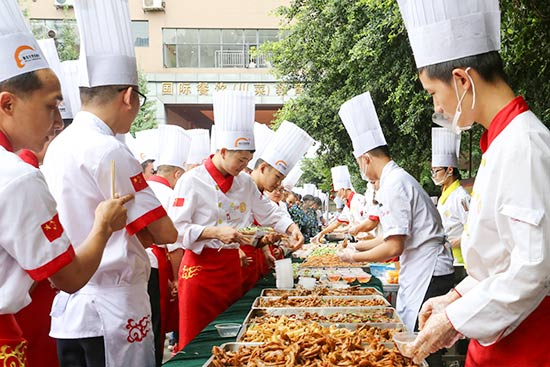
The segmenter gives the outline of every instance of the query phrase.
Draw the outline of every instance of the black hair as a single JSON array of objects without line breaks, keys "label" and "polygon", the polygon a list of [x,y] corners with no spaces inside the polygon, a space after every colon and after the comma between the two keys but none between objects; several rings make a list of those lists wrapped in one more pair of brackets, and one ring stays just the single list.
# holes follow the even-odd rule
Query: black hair
[{"label": "black hair", "polygon": [[119,93],[123,90],[135,86],[113,85],[106,85],[108,86],[85,87],[79,87],[82,104],[95,104],[102,105],[110,102]]},{"label": "black hair", "polygon": [[308,201],[314,201],[314,197],[312,195],[308,194],[304,196],[302,201],[306,202],[306,201],[310,202]]},{"label": "black hair", "polygon": [[42,88],[43,84],[36,72],[37,71],[32,71],[11,78],[4,81],[0,82],[0,92],[9,92],[16,95],[20,97],[27,97],[35,91]]},{"label": "black hair", "polygon": [[503,63],[499,52],[495,51],[485,53],[431,65],[422,67],[417,70],[419,74],[426,70],[427,76],[431,79],[436,79],[446,83],[450,83],[452,79],[452,70],[459,68],[465,68],[470,67],[476,70],[483,79],[488,82],[493,82],[498,80],[502,80],[508,83],[508,78],[504,70]]},{"label": "black hair", "polygon": [[320,207],[322,207],[322,202],[320,198],[318,197],[314,197],[314,203]]},{"label": "black hair", "polygon": [[462,180],[461,175],[458,168],[456,167],[450,167],[453,168],[452,176],[454,180]]},{"label": "black hair", "polygon": [[153,163],[154,161],[154,159],[149,159],[145,160],[145,161],[141,163],[142,169],[145,170],[148,165]]},{"label": "black hair", "polygon": [[263,159],[259,158],[259,160],[258,158],[254,166],[254,169],[258,169],[261,164],[265,162]]},{"label": "black hair", "polygon": [[386,145],[382,145],[368,151],[369,154],[375,157],[380,158],[382,157],[391,158],[389,147]]}]

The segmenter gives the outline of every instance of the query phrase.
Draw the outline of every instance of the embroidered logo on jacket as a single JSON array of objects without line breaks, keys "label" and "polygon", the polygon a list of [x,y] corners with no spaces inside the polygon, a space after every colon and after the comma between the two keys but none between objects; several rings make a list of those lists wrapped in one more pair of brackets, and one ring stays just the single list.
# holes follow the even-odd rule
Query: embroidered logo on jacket
[{"label": "embroidered logo on jacket", "polygon": [[134,188],[136,192],[138,192],[148,187],[148,185],[143,175],[143,173],[140,173],[130,178],[132,185]]},{"label": "embroidered logo on jacket", "polygon": [[128,322],[125,328],[129,330],[127,340],[129,343],[140,342],[145,339],[150,330],[150,325],[151,323],[149,314],[137,322],[132,319],[128,319]]},{"label": "embroidered logo on jacket", "polygon": [[173,204],[174,207],[182,207],[184,204],[184,200],[186,199],[182,198],[175,198]]},{"label": "embroidered logo on jacket", "polygon": [[195,266],[189,266],[185,265],[182,269],[181,274],[181,278],[184,279],[190,279],[198,275],[202,267],[202,266],[199,265]]},{"label": "embroidered logo on jacket", "polygon": [[57,239],[61,236],[64,230],[59,220],[58,214],[56,213],[50,220],[46,222],[41,225],[42,230],[49,242],[52,242]]},{"label": "embroidered logo on jacket", "polygon": [[7,344],[3,345],[0,345],[0,362],[3,366],[18,367],[23,367],[27,366],[27,360],[26,356],[27,342],[22,340],[14,349],[12,345]]}]

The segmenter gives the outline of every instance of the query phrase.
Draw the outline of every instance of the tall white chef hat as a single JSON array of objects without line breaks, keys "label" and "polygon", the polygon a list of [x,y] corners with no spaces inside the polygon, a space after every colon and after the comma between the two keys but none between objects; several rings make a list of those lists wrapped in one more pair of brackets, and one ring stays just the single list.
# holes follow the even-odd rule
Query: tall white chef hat
[{"label": "tall white chef hat", "polygon": [[87,87],[114,85],[129,85],[138,86],[137,68],[133,41],[131,31],[131,23],[128,5],[128,0],[75,0],[74,8],[80,35],[80,59],[81,63],[80,76],[80,86]]},{"label": "tall white chef hat", "polygon": [[275,133],[271,141],[264,151],[261,157],[264,161],[268,163],[282,174],[286,176],[290,171],[303,157],[314,141],[306,132],[291,122],[284,120]]},{"label": "tall white chef hat", "polygon": [[44,55],[37,42],[28,28],[16,0],[3,0],[0,9],[0,62],[2,66],[0,69],[0,82],[2,82],[22,74],[42,69],[50,68]]},{"label": "tall white chef hat", "polygon": [[223,91],[213,94],[213,101],[214,119],[216,127],[216,150],[224,148],[231,150],[255,150],[254,135],[255,103],[255,97],[251,92],[231,91]]},{"label": "tall white chef hat", "polygon": [[458,167],[458,158],[460,150],[460,135],[455,134],[453,131],[445,128],[432,128],[432,167]]},{"label": "tall white chef hat", "polygon": [[79,61],[75,60],[65,61],[61,62],[61,67],[63,71],[64,78],[65,88],[63,92],[64,101],[69,100],[71,112],[71,119],[81,110],[81,103],[79,87]]},{"label": "tall white chef hat", "polygon": [[286,176],[282,182],[282,185],[286,190],[291,191],[295,186],[298,181],[301,177],[303,173],[303,171],[299,165],[298,163]]},{"label": "tall white chef hat", "polygon": [[352,189],[351,179],[348,168],[345,164],[340,166],[336,166],[331,168],[331,172],[333,184],[334,191],[338,191],[341,189]]},{"label": "tall white chef hat", "polygon": [[60,83],[63,97],[63,101],[59,106],[59,110],[63,119],[71,119],[73,116],[70,103],[68,83],[65,77],[58,54],[54,39],[50,38],[37,41],[50,67],[58,78]]},{"label": "tall white chef hat", "polygon": [[373,149],[387,144],[383,133],[380,124],[370,93],[368,92],[356,96],[342,104],[339,111],[339,115],[352,141],[354,151],[353,153],[356,158]]},{"label": "tall white chef hat", "polygon": [[439,63],[476,55],[500,49],[500,14],[498,0],[398,0],[401,13],[408,32],[409,39],[418,68]]},{"label": "tall white chef hat", "polygon": [[273,137],[275,132],[266,125],[256,122],[254,124],[254,132],[255,146],[256,148],[253,157],[249,162],[247,166],[249,169],[254,170],[257,161],[265,150],[267,146]]},{"label": "tall white chef hat", "polygon": [[210,140],[209,131],[206,129],[190,129],[185,132],[191,137],[191,142],[188,156],[187,161],[188,164],[202,164],[204,160],[208,158],[210,154]]},{"label": "tall white chef hat", "polygon": [[149,129],[136,132],[135,136],[134,149],[134,155],[140,164],[150,159],[155,160],[158,158],[159,149],[158,142],[158,129]]},{"label": "tall white chef hat", "polygon": [[308,183],[303,185],[303,195],[310,195],[315,196],[317,191],[315,184],[312,184]]},{"label": "tall white chef hat", "polygon": [[158,157],[155,161],[156,167],[164,165],[178,167],[184,169],[189,154],[191,142],[191,138],[182,127],[175,125],[171,125],[163,124],[158,127],[158,146],[159,150]]},{"label": "tall white chef hat", "polygon": [[211,126],[210,145],[210,152],[211,154],[215,154],[217,150],[217,143],[216,145],[217,140],[216,135],[217,137],[216,130],[216,126],[215,124]]}]

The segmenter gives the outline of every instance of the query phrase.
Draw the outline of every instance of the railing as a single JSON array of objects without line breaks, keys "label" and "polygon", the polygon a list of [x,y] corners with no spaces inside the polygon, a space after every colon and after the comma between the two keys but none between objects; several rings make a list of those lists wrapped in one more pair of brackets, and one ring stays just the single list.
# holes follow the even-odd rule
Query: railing
[{"label": "railing", "polygon": [[220,50],[215,50],[215,68],[266,68],[271,66],[264,55],[254,56],[256,57],[251,56],[248,52],[242,51]]}]

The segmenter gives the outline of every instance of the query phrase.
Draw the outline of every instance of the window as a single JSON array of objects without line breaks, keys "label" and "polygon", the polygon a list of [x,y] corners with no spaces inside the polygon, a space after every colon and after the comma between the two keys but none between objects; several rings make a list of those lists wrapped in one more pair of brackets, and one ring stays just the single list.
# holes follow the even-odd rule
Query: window
[{"label": "window", "polygon": [[263,68],[270,67],[264,56],[257,56],[253,54],[263,42],[279,40],[279,31],[275,29],[210,29],[164,28],[163,33],[164,57],[164,67],[169,68],[249,68],[258,67]]},{"label": "window", "polygon": [[134,45],[136,47],[149,47],[148,21],[144,20],[137,21],[131,21],[131,28]]}]

